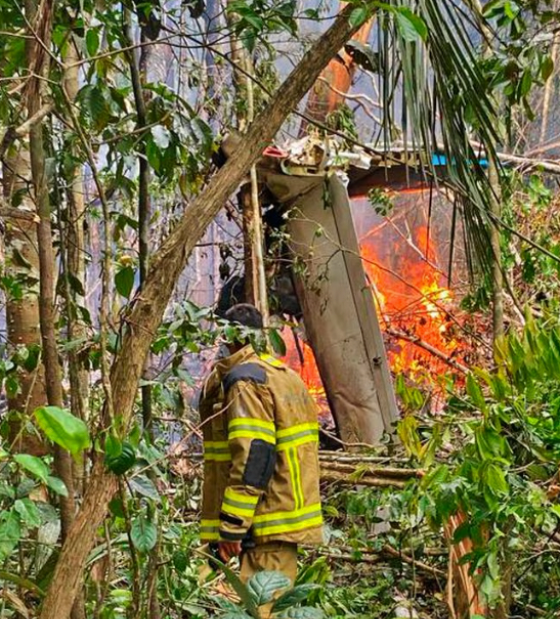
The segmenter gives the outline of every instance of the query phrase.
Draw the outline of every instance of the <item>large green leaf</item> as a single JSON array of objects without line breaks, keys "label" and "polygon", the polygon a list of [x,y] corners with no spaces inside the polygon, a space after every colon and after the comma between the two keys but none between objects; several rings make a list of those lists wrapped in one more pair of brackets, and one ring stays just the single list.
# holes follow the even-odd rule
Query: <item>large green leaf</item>
[{"label": "large green leaf", "polygon": [[259,606],[270,602],[278,591],[291,587],[290,579],[282,573],[278,571],[263,571],[255,574],[247,583],[247,588],[257,606]]},{"label": "large green leaf", "polygon": [[176,569],[178,573],[184,573],[189,565],[189,556],[184,550],[180,549],[173,554],[172,559],[173,565],[175,569]]},{"label": "large green leaf", "polygon": [[399,7],[395,13],[397,24],[402,36],[406,41],[413,42],[426,38],[427,34],[427,28],[425,22],[408,7]]},{"label": "large green leaf", "polygon": [[68,496],[68,491],[66,486],[62,480],[56,477],[52,476],[48,476],[46,483],[49,488],[59,495],[66,497]]},{"label": "large green leaf", "polygon": [[144,515],[139,515],[133,520],[131,528],[131,538],[134,545],[141,553],[146,553],[153,549],[157,541],[157,529],[155,524]]},{"label": "large green leaf", "polygon": [[139,476],[137,475],[130,479],[130,485],[133,491],[143,496],[153,500],[159,502],[161,498],[157,489],[155,485],[148,477],[144,476]]},{"label": "large green leaf", "polygon": [[41,517],[39,512],[35,503],[27,498],[15,500],[14,509],[18,514],[22,522],[29,527],[38,527],[41,523]]},{"label": "large green leaf", "polygon": [[133,467],[136,461],[136,451],[130,442],[125,441],[120,444],[120,449],[117,453],[113,452],[113,456],[106,454],[105,457],[105,464],[112,472],[120,476]]},{"label": "large green leaf", "polygon": [[90,439],[88,430],[85,423],[65,409],[52,406],[45,406],[35,410],[34,414],[40,427],[49,439],[75,455],[90,446]]},{"label": "large green leaf", "polygon": [[46,484],[49,474],[49,470],[47,466],[40,458],[26,454],[18,454],[13,457],[15,462],[42,482]]},{"label": "large green leaf", "polygon": [[135,274],[134,269],[130,266],[125,266],[116,273],[114,279],[116,288],[119,294],[126,298],[130,297],[134,284],[134,280]]},{"label": "large green leaf", "polygon": [[227,580],[240,598],[242,603],[249,612],[253,618],[260,618],[258,607],[254,599],[252,594],[249,590],[247,585],[243,583],[237,574],[228,566],[216,558],[212,558],[213,562],[220,568],[225,575]]},{"label": "large green leaf", "polygon": [[8,512],[4,512],[0,518],[0,562],[3,562],[12,553],[19,541],[21,536],[21,529],[18,515],[13,511]]},{"label": "large green leaf", "polygon": [[294,588],[289,590],[280,596],[274,603],[272,611],[277,614],[306,600],[310,593],[320,587],[315,584],[308,583],[299,585]]}]

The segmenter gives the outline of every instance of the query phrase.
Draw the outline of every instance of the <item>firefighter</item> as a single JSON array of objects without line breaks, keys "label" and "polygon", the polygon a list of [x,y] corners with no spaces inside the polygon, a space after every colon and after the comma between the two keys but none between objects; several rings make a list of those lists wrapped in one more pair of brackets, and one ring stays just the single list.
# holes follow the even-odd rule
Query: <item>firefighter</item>
[{"label": "firefighter", "polygon": [[262,334],[263,324],[261,315],[253,305],[239,303],[225,312],[225,318],[237,327],[236,342],[228,345],[228,355],[216,363],[204,386],[200,406],[204,445],[204,477],[201,526],[201,539],[213,545],[223,562],[239,556],[241,577],[245,582],[256,572],[264,570],[282,571],[294,584],[297,570],[297,544],[322,543],[322,518],[319,485],[318,440],[318,422],[316,406],[300,377],[276,358],[266,354],[259,356],[251,344],[247,333]]}]

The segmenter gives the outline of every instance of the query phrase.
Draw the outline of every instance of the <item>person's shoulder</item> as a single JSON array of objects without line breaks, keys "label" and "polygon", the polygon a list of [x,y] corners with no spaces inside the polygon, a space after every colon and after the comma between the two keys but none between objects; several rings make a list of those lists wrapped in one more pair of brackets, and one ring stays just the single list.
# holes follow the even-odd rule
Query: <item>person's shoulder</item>
[{"label": "person's shoulder", "polygon": [[250,359],[234,367],[223,377],[223,386],[226,393],[235,385],[240,382],[250,382],[257,385],[262,385],[267,383],[267,374],[265,368],[256,360]]}]

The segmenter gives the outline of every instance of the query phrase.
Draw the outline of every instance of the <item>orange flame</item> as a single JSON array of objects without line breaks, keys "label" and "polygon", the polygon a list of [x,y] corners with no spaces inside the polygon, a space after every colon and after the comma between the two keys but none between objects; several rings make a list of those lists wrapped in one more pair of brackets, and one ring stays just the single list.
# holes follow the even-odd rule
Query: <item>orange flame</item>
[{"label": "orange flame", "polygon": [[[366,275],[371,288],[382,329],[387,333],[386,344],[389,363],[393,373],[403,373],[414,380],[437,385],[441,376],[451,369],[442,357],[462,362],[465,344],[457,339],[457,326],[451,317],[450,311],[455,305],[454,292],[445,286],[445,275],[437,268],[438,256],[434,245],[429,238],[429,232],[426,226],[418,226],[411,236],[388,248],[383,227],[373,227],[361,240],[360,249]],[[300,374],[322,411],[329,411],[325,392],[312,350],[305,342],[301,343],[302,355],[298,353],[292,335],[285,332],[285,341],[287,345],[286,363]],[[418,340],[441,353],[440,358],[410,340]],[[409,340],[396,337],[398,333],[407,336]]]},{"label": "orange flame", "polygon": [[[448,310],[454,301],[453,292],[444,285],[445,276],[438,270],[436,251],[428,236],[428,228],[420,225],[407,242],[407,250],[394,247],[392,253],[379,256],[376,251],[375,234],[364,236],[360,245],[365,270],[372,289],[382,328],[392,334],[400,332],[413,339],[418,339],[450,359],[456,359],[460,345],[455,336],[456,328]],[[411,342],[399,339],[390,343],[388,354],[392,372],[404,372],[417,379],[424,377],[433,379],[450,369],[444,360]]]}]

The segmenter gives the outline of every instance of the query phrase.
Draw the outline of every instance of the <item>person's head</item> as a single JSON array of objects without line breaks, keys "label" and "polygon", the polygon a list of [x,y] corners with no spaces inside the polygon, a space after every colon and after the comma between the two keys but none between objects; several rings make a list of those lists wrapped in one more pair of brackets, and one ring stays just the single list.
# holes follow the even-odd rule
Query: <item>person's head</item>
[{"label": "person's head", "polygon": [[229,322],[240,327],[239,333],[234,343],[228,343],[228,347],[231,353],[235,352],[250,343],[250,336],[251,332],[259,334],[263,329],[263,322],[262,315],[256,307],[247,303],[241,303],[233,306],[224,313],[224,318]]}]

